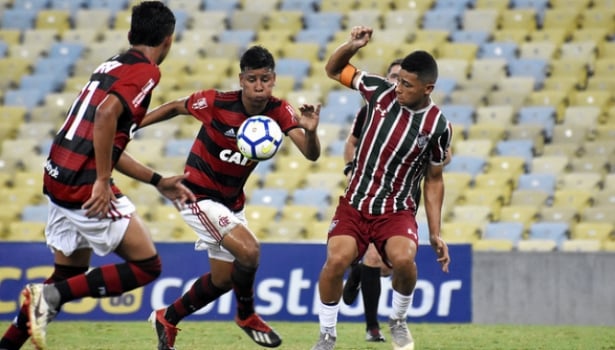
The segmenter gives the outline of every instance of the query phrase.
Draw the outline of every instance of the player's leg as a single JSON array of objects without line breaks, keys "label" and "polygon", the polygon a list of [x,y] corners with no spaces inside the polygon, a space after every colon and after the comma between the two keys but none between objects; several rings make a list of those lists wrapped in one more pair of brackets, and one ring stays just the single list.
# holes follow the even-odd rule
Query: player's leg
[{"label": "player's leg", "polygon": [[415,259],[417,246],[415,242],[408,237],[400,236],[395,236],[388,239],[386,246],[386,253],[393,269],[392,285],[393,291],[392,310],[389,323],[394,349],[410,350],[414,349],[414,342],[407,326],[407,310],[412,302],[413,292],[417,279],[417,268],[415,263]]},{"label": "player's leg", "polygon": [[[7,350],[13,350],[20,349],[29,337],[28,328],[28,305],[24,304],[20,308],[19,312],[0,340],[0,349]],[[80,250],[73,253],[74,261],[78,265],[72,265],[74,262],[68,262],[63,259],[59,260],[55,258],[54,269],[50,277],[46,279],[43,283],[47,284],[56,282],[84,273],[88,270],[90,250]]]},{"label": "player's leg", "polygon": [[378,319],[378,305],[381,292],[381,265],[383,265],[380,255],[372,243],[370,244],[363,259],[363,263],[361,277],[361,291],[363,295],[363,302],[365,314],[366,328],[366,341],[382,342],[386,341],[380,330]]},{"label": "player's leg", "polygon": [[254,306],[254,282],[260,258],[260,245],[254,234],[243,224],[238,224],[229,233],[225,235],[222,241],[222,246],[230,252],[235,258],[230,276],[237,303],[237,314],[235,320],[239,327],[243,329],[250,338],[258,344],[267,347],[276,347],[280,345],[282,341],[281,337],[264,321],[255,313]]}]

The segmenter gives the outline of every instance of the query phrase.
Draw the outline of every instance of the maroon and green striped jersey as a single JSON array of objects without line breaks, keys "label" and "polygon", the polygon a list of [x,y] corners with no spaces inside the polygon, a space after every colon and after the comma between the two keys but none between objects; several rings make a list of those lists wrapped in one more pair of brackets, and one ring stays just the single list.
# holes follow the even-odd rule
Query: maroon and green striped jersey
[{"label": "maroon and green striped jersey", "polygon": [[420,202],[421,190],[420,185],[429,163],[438,164],[443,163],[452,138],[452,128],[450,123],[433,102],[424,109],[414,111],[397,103],[395,86],[381,77],[362,73],[357,87],[367,102],[367,111],[355,153],[353,171],[344,195],[351,205],[359,210],[373,215],[408,210],[416,211]]}]

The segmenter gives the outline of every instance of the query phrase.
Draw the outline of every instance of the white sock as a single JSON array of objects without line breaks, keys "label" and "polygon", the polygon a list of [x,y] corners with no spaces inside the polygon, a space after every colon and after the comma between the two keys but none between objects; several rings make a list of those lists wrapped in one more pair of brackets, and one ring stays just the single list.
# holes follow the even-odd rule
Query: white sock
[{"label": "white sock", "polygon": [[336,331],[337,318],[338,316],[340,306],[339,303],[332,305],[327,305],[321,302],[320,305],[319,318],[320,328],[320,332],[324,334],[329,334],[335,337],[337,336]]},{"label": "white sock", "polygon": [[403,295],[393,289],[392,308],[391,319],[401,319],[405,320],[407,317],[407,312],[409,307],[412,303],[413,297],[413,293],[409,295]]}]

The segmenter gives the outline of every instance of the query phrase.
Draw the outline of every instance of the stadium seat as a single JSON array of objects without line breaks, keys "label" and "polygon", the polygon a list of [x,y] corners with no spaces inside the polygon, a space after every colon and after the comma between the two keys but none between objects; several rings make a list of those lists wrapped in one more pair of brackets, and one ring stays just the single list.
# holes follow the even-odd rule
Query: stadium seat
[{"label": "stadium seat", "polygon": [[255,29],[233,29],[229,30],[224,30],[218,34],[218,40],[222,43],[234,43],[238,45],[242,50],[247,48],[256,38],[256,33]]},{"label": "stadium seat", "polygon": [[34,9],[16,8],[10,8],[8,9],[4,9],[1,19],[2,27],[4,29],[17,29],[21,31],[29,29],[34,28],[35,21],[38,11]]},{"label": "stadium seat", "polygon": [[581,214],[581,220],[591,222],[600,222],[615,223],[615,219],[612,214],[615,207],[608,205],[593,205],[595,206],[588,207],[583,210]]},{"label": "stadium seat", "polygon": [[482,172],[486,164],[485,158],[476,156],[470,156],[461,155],[452,157],[451,162],[444,168],[445,172],[462,172],[469,173],[473,177]]},{"label": "stadium seat", "polygon": [[527,230],[531,224],[535,222],[538,216],[538,205],[508,205],[501,208],[500,213],[500,221],[510,221],[519,222],[523,224],[525,229]]},{"label": "stadium seat", "polygon": [[486,171],[489,173],[506,173],[517,177],[526,172],[525,158],[518,156],[495,155],[487,158],[487,164]]},{"label": "stadium seat", "polygon": [[518,114],[518,124],[536,124],[541,126],[548,141],[551,140],[553,136],[553,130],[555,126],[557,116],[556,115],[556,110],[554,106],[546,105],[541,106],[524,106],[519,109]]},{"label": "stadium seat", "polygon": [[474,251],[493,252],[506,252],[514,250],[513,241],[506,239],[481,239],[474,242],[472,246]]},{"label": "stadium seat", "polygon": [[529,7],[512,7],[514,8],[507,9],[501,12],[500,19],[500,28],[505,29],[515,29],[536,30],[538,25],[537,14],[538,13],[537,9]]},{"label": "stadium seat", "polygon": [[466,59],[460,58],[447,57],[438,59],[439,77],[452,78],[458,82],[462,82],[468,79],[470,68],[470,62]]},{"label": "stadium seat", "polygon": [[309,13],[315,11],[315,5],[316,5],[315,1],[297,0],[280,0],[280,9],[285,11],[290,10],[298,10],[304,13]]},{"label": "stadium seat", "polygon": [[482,225],[486,224],[493,219],[493,215],[492,208],[487,205],[457,205],[452,208],[450,218],[446,221],[451,222],[470,222]]},{"label": "stadium seat", "polygon": [[523,239],[524,227],[522,223],[516,222],[508,222],[501,221],[497,222],[492,222],[485,225],[482,237],[482,239],[499,239],[510,240],[513,244],[513,246],[515,249],[519,241]]},{"label": "stadium seat", "polygon": [[469,104],[460,105],[450,104],[442,104],[440,108],[442,112],[449,121],[455,126],[462,126],[462,135],[474,122],[475,107]]},{"label": "stadium seat", "polygon": [[[484,104],[487,94],[487,90],[491,90],[493,87],[476,87],[474,88],[466,88],[462,90],[460,89],[453,91],[449,96],[447,102],[451,104],[472,105],[477,107]],[[462,80],[457,80],[461,84]]]},{"label": "stadium seat", "polygon": [[572,188],[586,190],[592,190],[599,191],[602,186],[602,180],[603,176],[599,173],[575,172],[568,173],[562,174],[558,176],[557,187],[561,189],[564,188]]},{"label": "stadium seat", "polygon": [[470,79],[472,85],[477,83],[482,84],[485,82],[495,85],[500,81],[506,78],[507,74],[506,67],[507,63],[505,59],[501,58],[477,58],[471,62]]},{"label": "stadium seat", "polygon": [[263,241],[274,242],[295,242],[304,240],[306,236],[307,228],[308,227],[300,225],[295,222],[283,221],[279,221],[275,222],[272,222],[264,227],[264,236],[262,239]]},{"label": "stadium seat", "polygon": [[518,54],[518,46],[516,43],[508,41],[489,41],[481,45],[477,53],[477,58],[486,59],[492,58],[499,59],[504,59],[508,62],[516,58]]},{"label": "stadium seat", "polygon": [[25,107],[30,110],[39,105],[43,102],[44,98],[44,91],[40,89],[36,88],[37,89],[27,89],[9,90],[5,92],[4,97],[4,104],[10,106],[21,106]]},{"label": "stadium seat", "polygon": [[472,243],[479,239],[481,235],[482,229],[481,225],[476,223],[470,222],[444,222],[441,226],[441,236],[443,240],[449,244],[454,243]]},{"label": "stadium seat", "polygon": [[593,195],[594,191],[588,190],[576,189],[569,188],[565,189],[556,189],[553,196],[553,206],[556,207],[560,206],[563,207],[575,208],[578,212],[582,212],[586,208],[593,204]]},{"label": "stadium seat", "polygon": [[496,154],[504,156],[520,156],[525,158],[525,166],[528,167],[531,163],[534,156],[534,144],[533,140],[529,139],[510,139],[499,141],[495,146],[495,150]]},{"label": "stadium seat", "polygon": [[[476,33],[490,33],[497,28],[499,21],[499,10],[492,8],[474,8],[472,9],[466,9],[461,16],[461,24],[464,31]],[[477,36],[473,36],[474,39],[479,38],[482,40],[487,38],[482,35],[484,34],[478,34]],[[452,37],[456,36],[453,31]],[[487,43],[487,40],[482,41]]]},{"label": "stadium seat", "polygon": [[541,156],[539,157],[535,157],[532,161],[531,172],[536,173],[547,173],[551,174],[558,175],[564,172],[569,168],[570,164],[568,157],[564,156]]},{"label": "stadium seat", "polygon": [[8,224],[8,229],[9,235],[5,239],[9,241],[44,241],[45,239],[44,233],[46,222],[36,222],[16,221]]},{"label": "stadium seat", "polygon": [[571,239],[563,242],[560,247],[560,250],[564,252],[597,252],[601,250],[601,244],[599,241],[591,239]]},{"label": "stadium seat", "polygon": [[521,44],[519,48],[519,58],[528,59],[535,59],[550,60],[554,58],[557,51],[557,46],[555,42],[551,41],[529,41]]},{"label": "stadium seat", "polygon": [[28,222],[40,222],[47,223],[48,213],[48,204],[41,204],[37,205],[28,205],[24,207],[21,213],[21,220]]},{"label": "stadium seat", "polygon": [[254,189],[248,201],[248,204],[268,205],[281,209],[286,203],[289,197],[289,194],[287,190],[278,188],[267,188],[263,187],[263,188]]},{"label": "stadium seat", "polygon": [[541,58],[521,58],[521,57],[508,61],[509,76],[527,76],[535,78],[535,89],[539,89],[542,88],[545,78],[546,80],[548,65],[548,60]]},{"label": "stadium seat", "polygon": [[461,13],[462,15],[463,10],[452,8],[434,8],[428,10],[423,13],[422,22],[422,29],[429,29],[444,30],[451,32],[458,30],[460,27]]},{"label": "stadium seat", "polygon": [[596,240],[602,243],[608,240],[615,238],[614,233],[615,228],[613,223],[605,222],[596,222],[582,221],[572,227],[571,234],[571,239],[585,239]]},{"label": "stadium seat", "polygon": [[303,184],[303,176],[297,176],[296,174],[289,172],[276,171],[267,174],[263,177],[262,182],[263,187],[278,188],[282,188],[288,191],[289,193],[299,186]]},{"label": "stadium seat", "polygon": [[462,140],[464,139],[454,142],[452,152],[455,156],[460,155],[486,157],[490,156],[493,150],[493,142],[489,139],[472,139]]},{"label": "stadium seat", "polygon": [[543,191],[549,194],[549,195],[553,195],[557,185],[557,175],[552,173],[527,173],[519,176],[517,183],[517,189],[522,190],[538,190]]},{"label": "stadium seat", "polygon": [[551,198],[548,192],[542,190],[522,189],[514,189],[511,195],[510,204],[511,205],[533,206],[538,207],[546,205]]},{"label": "stadium seat", "polygon": [[227,0],[223,1],[217,0],[203,0],[204,11],[200,11],[203,12],[216,11],[231,12],[238,8],[240,4],[240,0]]},{"label": "stadium seat", "polygon": [[520,240],[518,243],[517,248],[518,251],[529,252],[548,252],[553,251],[557,249],[557,244],[554,240],[548,239],[528,239],[524,240]]},{"label": "stadium seat", "polygon": [[568,239],[570,227],[569,223],[559,222],[548,222],[545,221],[541,222],[537,222],[531,225],[528,232],[528,239],[550,239],[556,242],[559,249],[564,241]]},{"label": "stadium seat", "polygon": [[538,217],[538,221],[557,222],[564,222],[569,224],[572,226],[579,222],[580,216],[579,211],[572,207],[566,207],[558,206],[548,207],[548,206],[540,209]]},{"label": "stadium seat", "polygon": [[474,179],[474,189],[486,189],[491,190],[502,195],[503,197],[503,204],[509,203],[510,198],[512,190],[516,187],[516,180],[512,174],[500,173],[487,173],[483,174],[478,174]]},{"label": "stadium seat", "polygon": [[339,32],[342,28],[343,18],[343,13],[332,11],[334,12],[322,11],[317,12],[311,12],[305,13],[303,17],[305,29],[314,29],[318,28],[325,29],[329,29],[335,32]]}]

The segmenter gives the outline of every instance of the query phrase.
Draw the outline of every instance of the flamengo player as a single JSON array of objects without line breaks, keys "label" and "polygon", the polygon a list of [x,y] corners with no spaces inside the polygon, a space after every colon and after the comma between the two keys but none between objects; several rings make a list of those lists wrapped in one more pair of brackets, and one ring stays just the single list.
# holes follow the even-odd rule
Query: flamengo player
[{"label": "flamengo player", "polygon": [[[44,284],[28,284],[24,291],[24,306],[1,340],[0,349],[19,349],[28,337],[28,326],[36,349],[46,349],[46,330],[49,322],[53,320],[64,303],[84,297],[100,298],[119,295],[152,282],[161,274],[161,262],[147,229],[135,212],[134,206],[113,183],[111,176],[114,168],[135,179],[153,184],[164,196],[178,203],[194,198],[193,194],[181,184],[183,175],[164,178],[123,152],[134,131],[141,122],[149,106],[152,90],[158,83],[161,75],[158,66],[164,59],[172,46],[175,18],[169,7],[158,1],[147,1],[133,7],[129,35],[130,49],[124,53],[113,57],[98,67],[71,107],[65,122],[55,138],[45,167],[44,192],[49,200],[49,212],[45,235],[47,244],[54,253],[54,271]],[[88,270],[92,252],[102,256],[113,252],[124,259],[124,263],[106,265]]]}]

